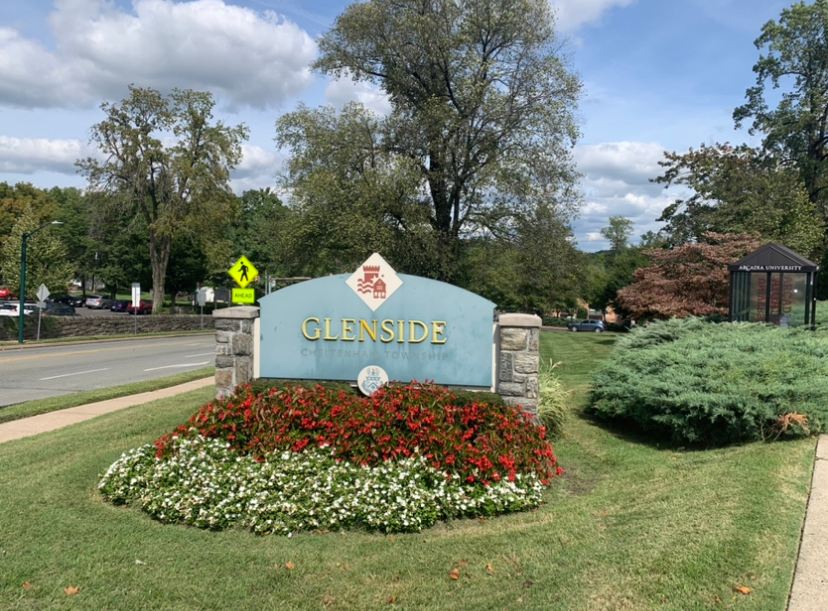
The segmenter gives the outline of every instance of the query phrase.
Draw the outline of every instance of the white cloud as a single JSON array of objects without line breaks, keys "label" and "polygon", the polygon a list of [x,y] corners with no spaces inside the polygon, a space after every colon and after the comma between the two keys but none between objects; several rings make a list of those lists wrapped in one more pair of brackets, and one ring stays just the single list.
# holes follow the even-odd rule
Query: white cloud
[{"label": "white cloud", "polygon": [[645,184],[662,173],[662,169],[658,163],[664,158],[665,148],[658,143],[648,142],[620,141],[586,145],[579,145],[575,147],[574,156],[579,169],[585,176],[595,179],[611,180],[619,180],[626,184]]},{"label": "white cloud", "polygon": [[309,66],[317,54],[316,44],[305,31],[271,11],[261,13],[220,0],[132,0],[132,11],[121,10],[107,0],[57,0],[50,22],[56,50],[52,51],[8,28],[0,29],[0,104],[29,107],[60,107],[88,105],[123,95],[129,83],[166,90],[176,87],[212,90],[229,106],[273,107],[308,86],[312,79]]},{"label": "white cloud", "polygon": [[585,196],[585,202],[573,227],[575,234],[583,240],[587,249],[605,248],[607,244],[600,234],[600,229],[607,226],[609,216],[623,216],[633,221],[633,241],[644,232],[657,230],[660,224],[655,221],[676,196],[676,189],[665,189],[663,185],[650,181],[664,171],[657,163],[663,159],[665,148],[657,143],[649,142],[621,141],[576,146],[574,154],[578,169],[582,173],[581,186]]},{"label": "white cloud", "polygon": [[325,98],[328,103],[338,108],[342,108],[347,102],[355,101],[360,103],[370,110],[379,115],[387,115],[391,110],[391,105],[388,96],[379,88],[369,83],[362,81],[357,82],[347,76],[331,80],[325,90]]},{"label": "white cloud", "polygon": [[80,158],[88,156],[93,152],[79,140],[68,139],[19,138],[4,136],[0,136],[0,171],[11,173],[28,174],[43,171],[71,174],[76,172],[75,162]]},{"label": "white cloud", "polygon": [[265,188],[276,188],[278,180],[278,174],[284,162],[284,155],[276,150],[269,150],[253,144],[243,143],[242,148],[242,160],[232,173],[231,180],[231,188],[235,193],[240,194],[247,190]]},{"label": "white cloud", "polygon": [[623,7],[631,5],[635,0],[550,0],[550,4],[555,12],[557,28],[563,31],[572,31],[585,24],[598,20],[608,10],[613,7]]}]

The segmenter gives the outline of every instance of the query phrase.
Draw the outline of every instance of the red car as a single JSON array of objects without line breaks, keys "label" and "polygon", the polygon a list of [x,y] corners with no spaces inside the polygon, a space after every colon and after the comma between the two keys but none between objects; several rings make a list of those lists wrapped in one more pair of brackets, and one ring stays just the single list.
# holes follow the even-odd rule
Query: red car
[{"label": "red car", "polygon": [[12,292],[7,288],[0,288],[0,299],[9,299],[13,298]]},{"label": "red car", "polygon": [[141,300],[138,306],[133,306],[131,301],[125,310],[130,314],[141,315],[147,314],[151,314],[152,310],[152,302],[148,300]]}]

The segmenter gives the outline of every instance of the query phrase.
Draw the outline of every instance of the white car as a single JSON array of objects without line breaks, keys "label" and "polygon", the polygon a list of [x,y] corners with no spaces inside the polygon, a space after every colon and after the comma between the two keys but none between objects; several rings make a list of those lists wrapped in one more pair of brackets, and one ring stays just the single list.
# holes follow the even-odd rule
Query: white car
[{"label": "white car", "polygon": [[[19,303],[13,302],[6,302],[4,303],[0,303],[0,316],[19,317]],[[35,310],[35,305],[26,303],[24,306],[24,315],[29,315]]]}]

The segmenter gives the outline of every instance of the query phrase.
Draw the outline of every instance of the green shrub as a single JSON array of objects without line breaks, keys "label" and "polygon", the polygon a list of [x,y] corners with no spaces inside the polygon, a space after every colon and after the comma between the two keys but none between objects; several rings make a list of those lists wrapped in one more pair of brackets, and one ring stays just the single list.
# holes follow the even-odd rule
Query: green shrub
[{"label": "green shrub", "polygon": [[783,329],[762,324],[740,323],[715,324],[694,319],[658,322],[637,330],[619,340],[609,359],[594,375],[589,411],[600,418],[629,421],[644,430],[680,443],[709,445],[823,432],[828,424],[828,337],[799,329]]},{"label": "green shrub", "polygon": [[566,408],[570,393],[564,387],[554,370],[559,364],[550,362],[542,366],[539,375],[539,392],[538,417],[541,423],[546,427],[548,434],[552,437],[558,437],[562,433],[566,414]]}]

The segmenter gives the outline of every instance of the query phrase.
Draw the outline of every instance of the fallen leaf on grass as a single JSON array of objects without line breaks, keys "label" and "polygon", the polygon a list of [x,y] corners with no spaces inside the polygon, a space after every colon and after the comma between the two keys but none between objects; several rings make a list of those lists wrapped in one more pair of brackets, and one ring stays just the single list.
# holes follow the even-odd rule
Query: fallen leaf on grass
[{"label": "fallen leaf on grass", "polygon": [[735,588],[735,591],[743,595],[749,595],[752,591],[751,587],[745,586],[739,586]]},{"label": "fallen leaf on grass", "polygon": [[31,590],[33,586],[32,585],[29,581],[24,581],[22,585],[22,588],[27,591]]},{"label": "fallen leaf on grass", "polygon": [[73,596],[79,593],[80,589],[79,587],[70,585],[70,586],[65,587],[64,590],[65,595],[69,596]]},{"label": "fallen leaf on grass", "polygon": [[295,568],[295,564],[291,561],[289,561],[285,563],[285,568],[288,570],[292,570]]},{"label": "fallen leaf on grass", "polygon": [[451,580],[458,580],[460,577],[460,572],[459,568],[454,567],[449,573],[449,576]]},{"label": "fallen leaf on grass", "polygon": [[395,604],[397,601],[397,597],[393,595],[392,595],[388,597],[387,602],[389,604]]},{"label": "fallen leaf on grass", "polygon": [[485,568],[486,572],[490,575],[493,575],[494,573],[493,565],[491,563],[487,563],[485,566]]}]

